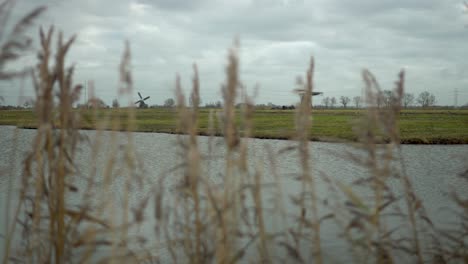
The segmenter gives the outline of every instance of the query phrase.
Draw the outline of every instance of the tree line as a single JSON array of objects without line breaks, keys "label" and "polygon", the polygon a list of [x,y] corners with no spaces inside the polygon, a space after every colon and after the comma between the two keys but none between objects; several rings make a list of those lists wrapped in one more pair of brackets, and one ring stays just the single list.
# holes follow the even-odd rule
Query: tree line
[{"label": "tree line", "polygon": [[[327,97],[323,98],[320,106],[326,108],[334,108],[338,107],[347,108],[351,106],[356,108],[360,108],[366,106],[366,102],[364,100],[361,96],[355,96],[351,98],[347,96],[341,96],[337,99],[336,97]],[[411,93],[406,93],[403,95],[402,106],[406,108],[414,106],[420,106],[424,108],[429,107],[435,106],[436,102],[436,98],[435,95],[427,91],[422,92],[416,97]],[[392,91],[388,90],[384,90],[379,93],[377,98],[375,107],[381,107],[393,105],[392,104],[395,97]]]},{"label": "tree line", "polygon": [[[336,97],[326,97],[322,99],[321,104],[316,105],[313,107],[324,108],[347,108],[351,107],[356,108],[361,108],[366,106],[366,104],[361,96],[355,96],[351,98],[347,96],[341,96],[337,99]],[[402,102],[402,106],[406,108],[410,107],[419,106],[425,108],[435,106],[436,102],[436,98],[435,95],[427,91],[425,91],[420,93],[417,97],[411,93],[405,93]],[[114,99],[111,104],[111,106],[107,105],[104,101],[98,98],[92,98],[85,104],[78,104],[76,108],[89,108],[93,107],[98,108],[119,108],[120,106],[118,100]],[[393,92],[389,90],[385,90],[380,92],[376,101],[376,107],[381,107],[390,106],[395,97],[393,96]],[[255,108],[264,109],[271,109],[286,110],[295,109],[295,105],[278,105],[270,102],[266,104],[257,104]],[[33,108],[35,103],[31,98],[19,106],[3,106],[0,104],[0,109],[10,109]],[[155,104],[147,107],[151,108],[168,108],[175,107],[176,103],[173,98],[167,98],[162,105]],[[222,101],[217,101],[215,102],[209,102],[199,107],[207,108],[222,108]],[[0,97],[0,103],[3,101]],[[192,105],[190,101],[188,105]]]}]

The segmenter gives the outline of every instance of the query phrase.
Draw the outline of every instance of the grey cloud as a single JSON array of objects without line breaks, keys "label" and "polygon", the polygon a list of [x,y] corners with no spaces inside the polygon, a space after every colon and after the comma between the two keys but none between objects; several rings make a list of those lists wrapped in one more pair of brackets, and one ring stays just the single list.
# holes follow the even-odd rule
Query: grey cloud
[{"label": "grey cloud", "polygon": [[327,2],[326,7],[332,12],[336,12],[358,18],[363,15],[368,15],[366,16],[383,14],[397,10],[410,10],[414,11],[425,10],[431,10],[443,7],[444,6],[443,2],[436,0],[381,0],[377,1],[373,0],[362,0],[356,1],[344,0],[346,1],[338,0],[331,0]]},{"label": "grey cloud", "polygon": [[172,11],[192,11],[195,9],[201,8],[203,6],[209,3],[209,1],[205,0],[189,0],[191,1],[183,0],[140,0],[140,2],[150,5],[151,5],[159,9],[167,10]]},{"label": "grey cloud", "polygon": [[223,82],[227,51],[236,35],[240,35],[241,77],[249,88],[260,82],[259,102],[292,103],[298,99],[290,92],[294,86],[295,76],[304,74],[310,56],[314,55],[317,63],[316,86],[329,96],[358,95],[363,85],[360,76],[361,68],[368,68],[376,74],[385,89],[391,88],[400,68],[407,68],[407,90],[416,93],[425,90],[436,92],[440,103],[449,105],[452,95],[442,93],[441,86],[468,89],[466,46],[468,42],[468,29],[465,28],[464,15],[458,7],[461,3],[457,0],[440,1],[436,0],[357,0],[353,1],[333,0],[240,0],[236,1],[224,0],[121,0],[83,1],[57,0],[53,1],[19,2],[23,11],[37,4],[49,4],[49,10],[41,20],[41,24],[54,24],[68,35],[78,33],[78,40],[71,50],[69,62],[77,62],[77,83],[95,78],[98,95],[108,98],[116,95],[117,68],[126,38],[131,42],[135,87],[155,99],[152,103],[160,103],[172,95],[174,75],[179,72],[187,89],[190,85],[192,63],[197,62],[199,66],[204,102],[220,100],[219,84]]}]

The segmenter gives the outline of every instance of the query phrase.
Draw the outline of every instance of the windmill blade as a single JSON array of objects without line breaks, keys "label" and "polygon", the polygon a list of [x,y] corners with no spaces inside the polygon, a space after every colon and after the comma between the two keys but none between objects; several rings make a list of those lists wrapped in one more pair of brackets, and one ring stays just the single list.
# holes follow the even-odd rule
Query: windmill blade
[{"label": "windmill blade", "polygon": [[145,97],[147,98],[141,99],[144,101],[150,98],[150,96]]},{"label": "windmill blade", "polygon": [[137,104],[143,101],[141,100],[139,100],[134,103]]},{"label": "windmill blade", "polygon": [[[296,89],[292,91],[299,94],[305,94],[305,90],[303,89]],[[313,92],[312,91],[311,96],[319,95],[321,95],[324,93],[322,92]]]},{"label": "windmill blade", "polygon": [[139,91],[138,94],[140,98],[141,100],[142,98],[142,97]]}]

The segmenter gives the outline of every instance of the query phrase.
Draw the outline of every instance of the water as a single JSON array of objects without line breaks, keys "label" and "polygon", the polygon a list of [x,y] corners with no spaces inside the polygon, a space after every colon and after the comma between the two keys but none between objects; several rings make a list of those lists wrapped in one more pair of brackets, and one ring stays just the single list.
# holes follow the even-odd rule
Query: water
[{"label": "water", "polygon": [[[466,160],[468,149],[466,145],[447,146],[441,145],[402,145],[403,163],[413,182],[415,191],[424,202],[430,216],[437,225],[448,225],[457,220],[448,214],[448,209],[454,209],[449,194],[453,191],[468,192],[468,185],[459,179],[458,175],[466,168]],[[165,134],[149,133],[132,133],[131,140],[134,144],[138,162],[135,168],[136,174],[145,176],[146,181],[140,187],[132,185],[134,191],[129,194],[130,206],[137,205],[143,197],[151,191],[151,187],[164,175],[165,192],[174,196],[176,187],[180,182],[181,171],[173,168],[182,162],[180,155],[181,149],[177,147],[178,136]],[[4,234],[6,229],[7,196],[14,204],[19,188],[19,179],[21,175],[23,159],[29,150],[36,130],[18,130],[12,127],[0,126],[0,205],[0,233]],[[251,171],[257,170],[262,171],[265,182],[272,182],[275,174],[281,179],[285,197],[299,193],[301,186],[291,180],[300,172],[299,158],[296,152],[280,152],[296,143],[289,141],[249,139],[249,167]],[[368,170],[345,158],[350,153],[363,156],[353,146],[344,144],[314,142],[310,145],[312,174],[316,176],[322,175],[348,184],[366,174]],[[117,152],[129,144],[125,133],[82,131],[88,140],[81,144],[75,158],[79,175],[89,175],[95,171],[96,179],[105,173],[106,164],[111,153]],[[203,171],[212,185],[223,183],[225,149],[221,138],[198,137],[200,149],[204,156],[211,155],[208,162],[203,163]],[[322,233],[325,251],[338,252],[345,250],[336,237],[338,234],[333,226],[325,224]],[[118,202],[124,200],[122,189],[125,185],[125,179],[116,178],[107,195]],[[317,188],[320,197],[327,197],[329,190],[325,183],[319,180]],[[147,223],[137,231],[146,234],[153,232],[155,223]],[[397,194],[402,192],[398,180],[391,180],[390,185]],[[117,154],[116,167],[125,168],[125,158]],[[79,204],[83,197],[71,194],[69,202]],[[86,183],[78,179],[75,183],[78,187],[84,187]],[[342,256],[329,256],[331,260],[343,260]],[[3,254],[3,241],[4,237],[0,237],[1,255]],[[270,155],[276,160],[273,166],[269,160]],[[114,172],[125,174],[124,169]],[[289,198],[282,201],[288,204]]]}]

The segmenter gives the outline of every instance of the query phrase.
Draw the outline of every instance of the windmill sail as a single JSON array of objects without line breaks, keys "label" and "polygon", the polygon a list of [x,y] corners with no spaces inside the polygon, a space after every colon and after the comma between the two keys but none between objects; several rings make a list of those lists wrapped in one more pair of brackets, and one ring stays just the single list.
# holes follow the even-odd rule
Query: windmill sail
[{"label": "windmill sail", "polygon": [[148,96],[144,98],[142,96],[140,92],[137,92],[140,99],[135,102],[135,104],[137,104],[139,108],[147,108],[148,106],[144,101],[150,98],[150,96]]}]

